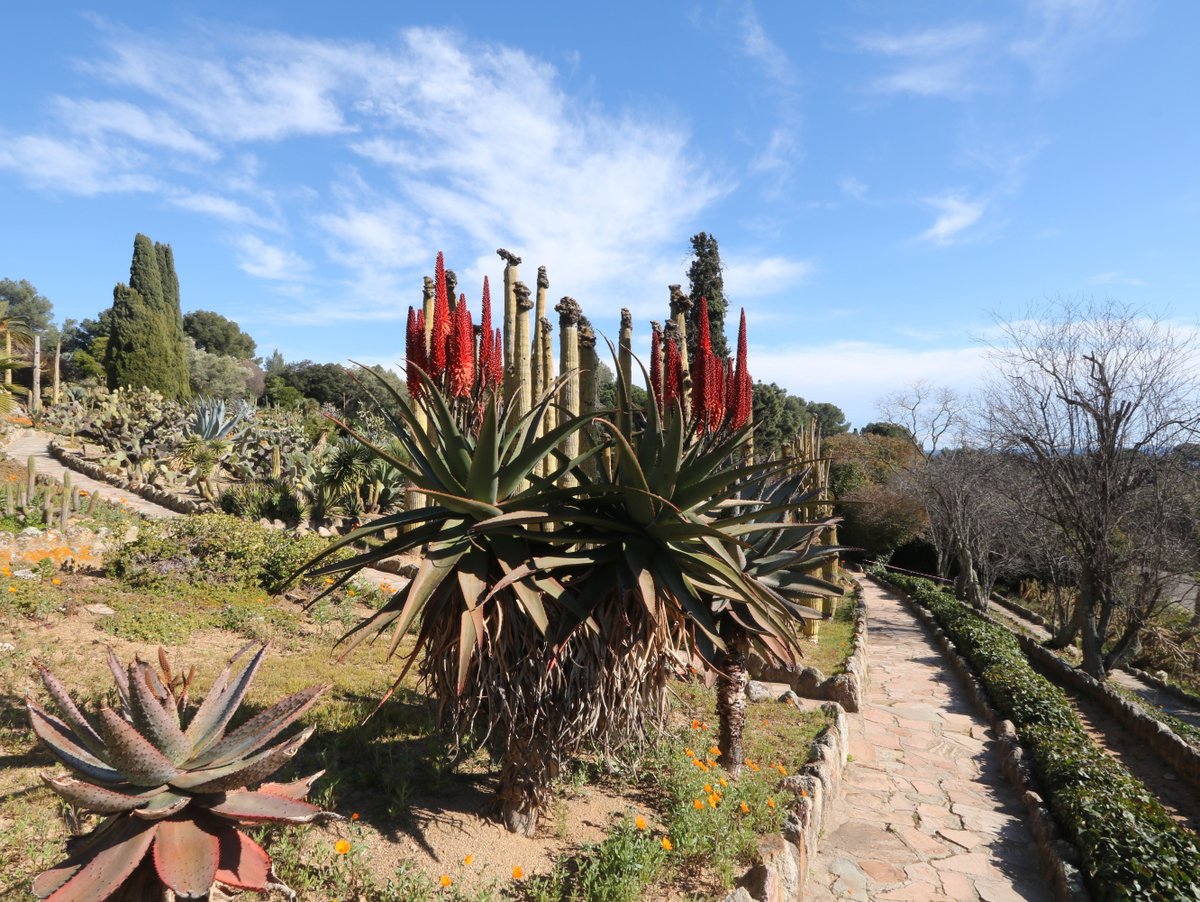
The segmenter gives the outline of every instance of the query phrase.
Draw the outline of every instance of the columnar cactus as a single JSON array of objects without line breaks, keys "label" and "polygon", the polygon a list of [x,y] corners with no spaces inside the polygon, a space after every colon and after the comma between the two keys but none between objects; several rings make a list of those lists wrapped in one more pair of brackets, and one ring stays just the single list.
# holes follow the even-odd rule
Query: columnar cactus
[{"label": "columnar cactus", "polygon": [[[542,362],[541,367],[543,375],[543,393],[551,388],[555,381],[555,371],[553,345],[553,325],[548,317],[540,317],[538,321],[539,354]],[[543,421],[543,434],[552,430],[556,427],[558,419],[557,409],[553,404],[547,408]],[[551,472],[552,460],[548,455],[541,462],[539,472],[543,475],[547,475]]]},{"label": "columnar cactus", "polygon": [[683,375],[681,390],[686,393],[690,393],[691,383],[690,365],[687,347],[687,332],[686,325],[687,315],[692,307],[692,300],[686,295],[682,293],[680,284],[669,285],[670,297],[670,312],[677,331],[675,338],[679,351],[681,371]]},{"label": "columnar cactus", "polygon": [[[545,266],[539,266],[536,289],[534,314],[531,326],[532,337],[531,346],[531,394],[533,399],[540,398],[547,386],[544,356],[542,352],[541,323],[546,314],[546,306],[547,292],[549,285]],[[538,435],[544,434],[545,422],[539,424]]]},{"label": "columnar cactus", "polygon": [[[577,301],[569,296],[564,296],[554,309],[560,314],[560,371],[565,380],[561,390],[560,401],[566,418],[575,417],[580,411],[580,391],[578,334],[581,309]],[[568,458],[575,458],[579,452],[579,440],[577,432],[572,432],[564,442],[563,451]],[[563,481],[567,486],[575,484],[574,476],[567,474]]]},{"label": "columnar cactus", "polygon": [[[596,336],[593,327],[582,317],[578,330],[579,363],[580,367],[579,385],[580,413],[598,410],[598,380],[599,360],[596,350]],[[580,432],[581,449],[586,450],[594,446],[597,438],[595,428],[587,425]],[[595,458],[584,465],[586,470],[593,478],[597,472]]]},{"label": "columnar cactus", "polygon": [[511,397],[516,389],[513,371],[515,361],[514,344],[517,310],[517,300],[514,286],[519,279],[519,266],[522,259],[503,248],[497,248],[496,253],[505,261],[504,280],[504,314],[503,319],[504,387],[503,394],[505,398]]},{"label": "columnar cactus", "polygon": [[530,312],[534,306],[529,289],[523,282],[518,281],[513,286],[516,299],[516,317],[514,327],[513,368],[513,392],[510,397],[513,411],[516,415],[522,415],[531,409],[533,400],[532,389],[530,327]]}]

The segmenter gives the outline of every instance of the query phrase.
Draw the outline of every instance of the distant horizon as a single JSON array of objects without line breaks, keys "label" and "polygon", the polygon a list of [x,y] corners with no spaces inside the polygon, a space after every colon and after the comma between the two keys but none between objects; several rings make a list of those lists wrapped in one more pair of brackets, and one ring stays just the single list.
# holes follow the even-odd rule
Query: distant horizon
[{"label": "distant horizon", "polygon": [[1014,318],[1052,297],[1116,297],[1194,328],[1200,320],[1200,275],[1195,248],[1200,210],[1200,123],[1189,112],[1200,66],[1191,46],[1200,18],[1198,6],[1113,0],[1040,0],[966,9],[955,3],[786,9],[736,0],[555,10],[517,3],[504,14],[475,1],[444,10],[342,10],[307,4],[238,4],[217,0],[199,16],[170,5],[147,9],[131,3],[31,5],[10,11],[0,132],[0,182],[6,200],[0,278],[26,279],[54,303],[55,320],[93,318],[110,304],[113,284],[125,280],[135,232],[174,246],[183,310],[208,309],[238,322],[267,357],[277,348],[287,360],[397,365],[403,355],[403,321],[440,249],[476,310],[483,276],[500,281],[499,246],[522,256],[526,282],[545,264],[553,297],[576,296],[599,331],[615,336],[620,307],[634,310],[638,353],[646,354],[650,319],[665,319],[669,283],[686,285],[691,234],[706,230],[719,240],[732,324],[741,306],[748,312],[752,375],[810,401],[837,404],[857,429],[877,419],[875,400],[919,378],[969,391],[982,376],[993,314]]}]

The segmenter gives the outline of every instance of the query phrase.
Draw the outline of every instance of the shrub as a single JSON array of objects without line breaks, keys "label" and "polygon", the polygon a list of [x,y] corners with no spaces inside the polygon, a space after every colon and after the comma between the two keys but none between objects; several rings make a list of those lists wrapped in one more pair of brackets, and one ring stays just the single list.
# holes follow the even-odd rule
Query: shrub
[{"label": "shrub", "polygon": [[200,586],[206,585],[260,587],[271,593],[281,590],[288,576],[327,546],[329,540],[316,536],[297,536],[224,514],[206,514],[184,518],[150,521],[142,527],[137,540],[122,547],[108,562],[109,573],[128,584],[140,588],[164,586],[174,582]]}]

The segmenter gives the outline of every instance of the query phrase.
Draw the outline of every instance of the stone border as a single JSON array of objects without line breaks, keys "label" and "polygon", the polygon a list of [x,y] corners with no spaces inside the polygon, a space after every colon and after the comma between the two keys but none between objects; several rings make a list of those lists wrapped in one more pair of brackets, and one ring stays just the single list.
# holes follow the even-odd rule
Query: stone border
[{"label": "stone border", "polygon": [[849,720],[843,707],[836,702],[825,702],[820,708],[833,720],[815,739],[807,763],[796,775],[785,777],[781,783],[782,791],[791,793],[792,797],[781,832],[760,837],[758,844],[759,863],[750,869],[739,882],[738,887],[725,897],[724,902],[749,902],[753,900],[802,900],[809,875],[809,860],[817,853],[824,828],[840,795],[843,774],[849,755]]},{"label": "stone border", "polygon": [[848,713],[857,713],[861,710],[868,681],[867,611],[863,595],[856,581],[854,619],[854,629],[851,641],[851,652],[845,663],[844,672],[818,682],[820,672],[814,668],[790,666],[771,666],[757,655],[750,655],[747,666],[752,678],[759,681],[785,683],[800,697],[836,702]]},{"label": "stone border", "polygon": [[998,593],[992,593],[991,600],[1018,616],[1048,630],[1050,625],[1043,616],[1024,606]]},{"label": "stone border", "polygon": [[1189,783],[1200,788],[1200,751],[1181,738],[1166,725],[1123,697],[1106,684],[1100,682],[1060,658],[1035,640],[1014,632],[1022,650],[1036,668],[1056,683],[1080,691],[1103,708],[1105,712],[1135,736],[1144,741]]},{"label": "stone border", "polygon": [[898,588],[889,584],[887,588],[903,600],[923,624],[954,669],[963,679],[976,708],[993,729],[1000,748],[1002,769],[1025,807],[1029,824],[1038,846],[1043,875],[1049,882],[1060,902],[1090,902],[1091,898],[1085,886],[1079,864],[1082,859],[1079,850],[1062,835],[1047,805],[1036,790],[1036,783],[1013,723],[1007,720],[993,707],[984,685],[930,612]]},{"label": "stone border", "polygon": [[1127,665],[1122,669],[1156,689],[1170,695],[1184,703],[1200,708],[1200,696],[1195,695],[1180,687],[1159,678],[1150,672]]},{"label": "stone border", "polygon": [[55,439],[49,443],[48,450],[50,456],[66,467],[121,491],[127,491],[155,504],[181,514],[194,514],[210,512],[214,509],[206,502],[183,499],[172,493],[144,483],[134,483],[121,477],[115,477],[99,466],[64,448]]}]

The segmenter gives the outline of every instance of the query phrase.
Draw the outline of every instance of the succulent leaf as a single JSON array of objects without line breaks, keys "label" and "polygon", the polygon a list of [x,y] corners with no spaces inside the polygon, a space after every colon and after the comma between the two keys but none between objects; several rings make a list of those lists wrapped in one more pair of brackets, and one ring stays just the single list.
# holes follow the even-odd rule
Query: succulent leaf
[{"label": "succulent leaf", "polygon": [[267,644],[262,645],[233,684],[228,683],[233,663],[254,643],[250,643],[235,654],[210,691],[188,727],[185,734],[191,746],[194,755],[202,754],[207,748],[222,738],[226,726],[240,704],[266,653]]},{"label": "succulent leaf", "polygon": [[114,679],[123,710],[130,716],[130,705],[128,679],[125,671],[122,667],[112,647],[108,646],[107,662]]},{"label": "succulent leaf", "polygon": [[105,755],[103,742],[91,724],[78,709],[61,683],[45,666],[38,663],[35,665],[47,690],[66,724],[70,727],[79,741],[96,756],[102,760]]},{"label": "succulent leaf", "polygon": [[315,727],[309,727],[286,742],[260,753],[254,757],[222,766],[185,772],[171,782],[172,786],[194,793],[210,793],[231,791],[261,781],[287,763],[311,735]]},{"label": "succulent leaf", "polygon": [[289,696],[250,719],[214,745],[203,755],[190,762],[190,766],[202,767],[224,765],[257,751],[311,708],[330,685],[326,684],[313,686]]},{"label": "succulent leaf", "polygon": [[188,817],[178,815],[159,822],[153,850],[155,868],[161,880],[178,896],[184,898],[206,898],[215,879],[220,857],[220,847],[217,831],[206,829],[206,825]]},{"label": "succulent leaf", "polygon": [[27,703],[33,731],[60,761],[77,772],[105,783],[125,783],[125,777],[119,772],[95,757],[82,746],[81,741],[64,723],[51,715],[32,702]]},{"label": "succulent leaf", "polygon": [[180,812],[192,802],[192,796],[165,790],[151,798],[145,806],[133,810],[132,814],[136,817],[146,820],[160,820]]},{"label": "succulent leaf", "polygon": [[[67,860],[41,875],[34,882],[34,893],[53,902],[95,902],[111,895],[124,883],[142,861],[155,836],[157,825],[134,820],[121,820],[103,834],[98,842],[77,848]],[[65,872],[67,879],[55,886],[56,882]]]},{"label": "succulent leaf", "polygon": [[270,875],[271,863],[269,855],[253,840],[239,830],[223,830],[219,836],[220,847],[218,868],[215,875],[216,882],[237,888],[261,891],[265,890]]},{"label": "succulent leaf", "polygon": [[141,733],[174,764],[181,764],[190,751],[190,745],[179,726],[177,713],[172,702],[168,709],[164,708],[160,695],[151,684],[152,679],[157,683],[157,677],[152,668],[138,661],[128,667],[128,678],[130,710],[135,728]]},{"label": "succulent leaf", "polygon": [[208,806],[213,813],[239,821],[281,821],[291,823],[308,823],[321,813],[320,807],[303,800],[289,798],[273,793],[257,791],[240,790],[225,793],[222,799],[215,804]]},{"label": "succulent leaf", "polygon": [[304,800],[317,779],[324,775],[325,771],[321,770],[307,777],[286,784],[274,783],[265,783],[261,784],[258,791],[265,792],[291,799]]},{"label": "succulent leaf", "polygon": [[69,803],[78,808],[102,814],[110,814],[128,811],[143,805],[167,788],[164,784],[150,790],[131,794],[100,786],[69,776],[52,777],[44,774],[40,777],[48,786]]},{"label": "succulent leaf", "polygon": [[157,786],[171,781],[179,772],[179,768],[134,727],[109,707],[101,707],[98,729],[106,744],[113,766],[119,770],[129,782],[137,786]]}]

